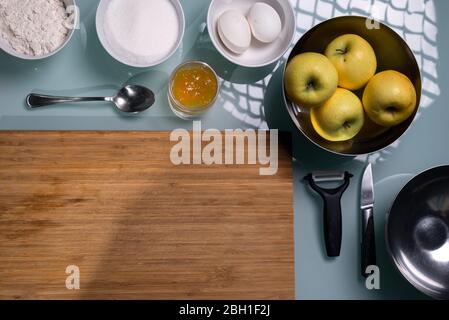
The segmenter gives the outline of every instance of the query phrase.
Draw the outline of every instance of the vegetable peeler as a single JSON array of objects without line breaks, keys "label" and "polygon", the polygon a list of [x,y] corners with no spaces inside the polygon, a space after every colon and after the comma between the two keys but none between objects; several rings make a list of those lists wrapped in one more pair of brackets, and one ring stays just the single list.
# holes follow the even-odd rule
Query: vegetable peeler
[{"label": "vegetable peeler", "polygon": [[[324,236],[326,249],[328,257],[338,257],[340,254],[342,238],[342,223],[341,202],[341,198],[348,186],[353,175],[348,172],[343,172],[323,171],[321,172],[314,172],[304,177],[304,180],[308,182],[311,188],[321,196],[324,202],[323,212],[324,228]],[[333,188],[325,188],[318,186],[319,183],[328,182],[339,182],[344,181],[339,187]]]}]

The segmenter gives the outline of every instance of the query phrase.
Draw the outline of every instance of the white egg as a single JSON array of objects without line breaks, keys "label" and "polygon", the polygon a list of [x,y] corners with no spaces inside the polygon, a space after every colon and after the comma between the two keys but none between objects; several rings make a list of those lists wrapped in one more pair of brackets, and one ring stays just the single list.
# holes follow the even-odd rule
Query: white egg
[{"label": "white egg", "polygon": [[234,10],[229,10],[220,15],[218,20],[217,27],[219,35],[224,45],[230,50],[235,53],[240,54],[244,53],[249,47],[251,43],[251,31],[250,27],[246,18],[243,14],[238,11]]},{"label": "white egg", "polygon": [[275,9],[267,4],[266,3],[258,2],[252,6],[248,15],[248,20],[253,34],[256,39],[264,43],[270,43],[275,41],[280,34],[282,30],[282,23],[279,15]]}]

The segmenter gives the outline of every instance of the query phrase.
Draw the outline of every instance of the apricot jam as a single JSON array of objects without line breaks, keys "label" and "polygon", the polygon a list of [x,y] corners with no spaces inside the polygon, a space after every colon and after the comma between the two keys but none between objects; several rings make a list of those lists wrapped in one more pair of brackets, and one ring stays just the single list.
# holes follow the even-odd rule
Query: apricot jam
[{"label": "apricot jam", "polygon": [[196,109],[208,108],[212,102],[214,102],[218,92],[218,80],[215,73],[207,64],[200,62],[188,62],[177,69],[172,77],[171,86],[171,95],[180,107]]}]

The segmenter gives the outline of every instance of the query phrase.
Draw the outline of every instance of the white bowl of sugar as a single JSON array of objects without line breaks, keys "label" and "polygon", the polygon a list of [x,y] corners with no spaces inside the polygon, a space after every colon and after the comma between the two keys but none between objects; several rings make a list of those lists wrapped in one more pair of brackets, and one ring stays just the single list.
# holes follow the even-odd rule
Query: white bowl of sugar
[{"label": "white bowl of sugar", "polygon": [[29,1],[7,1],[0,9],[0,49],[11,55],[21,59],[30,60],[37,60],[47,58],[54,55],[67,45],[74,33],[79,19],[79,11],[77,8],[75,0],[33,0]]},{"label": "white bowl of sugar", "polygon": [[100,41],[107,52],[114,58],[124,64],[134,67],[150,67],[162,63],[174,54],[181,44],[185,29],[185,19],[183,10],[179,0],[159,0],[155,1],[141,0],[101,0],[97,9],[96,22],[97,33]]}]

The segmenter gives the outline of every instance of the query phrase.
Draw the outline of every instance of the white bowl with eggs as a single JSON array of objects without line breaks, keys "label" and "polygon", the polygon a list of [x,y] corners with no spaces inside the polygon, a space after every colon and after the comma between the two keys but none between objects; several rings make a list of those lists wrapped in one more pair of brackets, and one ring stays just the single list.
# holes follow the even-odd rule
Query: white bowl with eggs
[{"label": "white bowl with eggs", "polygon": [[207,26],[211,40],[217,50],[228,60],[240,66],[254,68],[266,66],[278,61],[290,47],[296,31],[296,16],[293,8],[289,0],[212,0],[208,11]]},{"label": "white bowl with eggs", "polygon": [[79,12],[77,8],[75,0],[62,0],[66,10],[67,18],[65,22],[69,27],[67,27],[67,33],[63,42],[58,46],[50,52],[43,54],[32,55],[23,53],[18,51],[11,46],[8,41],[0,37],[0,49],[12,56],[25,60],[38,60],[48,58],[54,55],[63,49],[70,41],[74,33],[77,26],[77,22],[79,21]]}]

